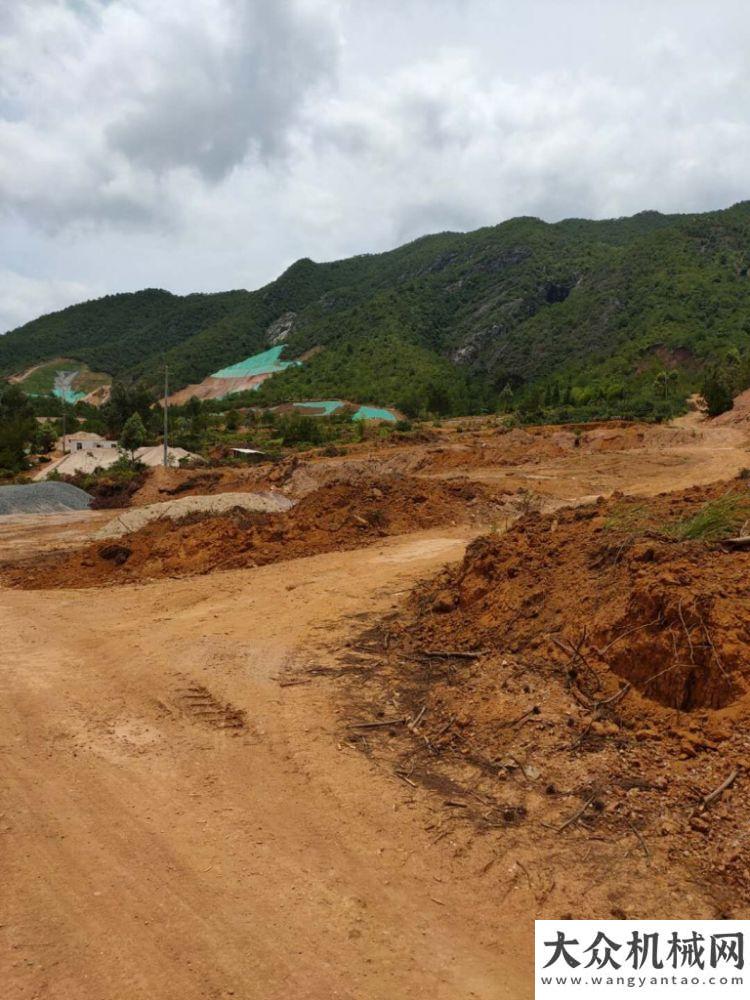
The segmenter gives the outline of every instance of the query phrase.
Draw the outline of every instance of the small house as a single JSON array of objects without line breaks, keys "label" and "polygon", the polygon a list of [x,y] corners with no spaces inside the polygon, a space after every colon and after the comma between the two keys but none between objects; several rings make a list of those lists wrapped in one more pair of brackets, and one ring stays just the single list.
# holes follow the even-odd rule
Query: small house
[{"label": "small house", "polygon": [[79,431],[65,436],[63,450],[67,452],[92,451],[103,448],[108,449],[117,449],[117,442],[105,439],[95,433],[89,432]]}]

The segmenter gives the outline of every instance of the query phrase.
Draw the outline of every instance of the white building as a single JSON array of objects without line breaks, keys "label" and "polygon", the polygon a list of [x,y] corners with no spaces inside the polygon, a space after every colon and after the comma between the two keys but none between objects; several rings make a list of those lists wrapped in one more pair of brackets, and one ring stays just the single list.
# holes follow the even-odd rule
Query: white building
[{"label": "white building", "polygon": [[94,433],[90,432],[79,431],[65,436],[63,446],[63,451],[68,452],[93,451],[100,448],[111,449],[117,449],[117,441],[107,440]]}]

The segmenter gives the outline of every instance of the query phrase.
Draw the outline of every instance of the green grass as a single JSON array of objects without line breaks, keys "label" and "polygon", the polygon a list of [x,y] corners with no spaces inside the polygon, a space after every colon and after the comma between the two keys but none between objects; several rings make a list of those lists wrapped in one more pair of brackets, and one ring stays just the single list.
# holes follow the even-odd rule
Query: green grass
[{"label": "green grass", "polygon": [[626,533],[640,533],[654,526],[653,518],[646,504],[622,504],[614,507],[604,524],[604,529],[608,531],[616,531]]},{"label": "green grass", "polygon": [[706,503],[694,515],[667,525],[663,528],[663,533],[669,538],[675,541],[717,541],[737,533],[750,518],[750,497],[744,494],[730,493]]},{"label": "green grass", "polygon": [[613,508],[604,525],[605,530],[633,536],[649,534],[653,537],[661,537],[675,542],[696,541],[714,542],[741,532],[745,524],[750,521],[750,494],[732,492],[705,503],[694,513],[686,517],[671,521],[659,520],[646,503],[632,504],[625,502]]}]

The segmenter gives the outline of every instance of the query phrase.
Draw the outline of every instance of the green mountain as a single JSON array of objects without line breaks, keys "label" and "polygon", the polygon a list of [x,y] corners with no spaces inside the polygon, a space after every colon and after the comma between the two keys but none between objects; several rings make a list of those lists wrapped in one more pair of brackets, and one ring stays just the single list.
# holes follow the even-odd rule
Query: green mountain
[{"label": "green mountain", "polygon": [[[682,216],[645,212],[631,218],[603,221],[572,219],[551,225],[534,218],[519,218],[468,234],[444,233],[425,237],[393,251],[320,264],[302,258],[272,283],[258,290],[179,296],[155,289],[106,297],[42,317],[0,338],[0,376],[58,357],[76,359],[119,380],[157,382],[165,359],[176,389],[282,341],[286,360],[311,352],[306,362],[272,377],[253,398],[266,402],[339,397],[399,407],[408,412],[464,413],[496,407],[507,384],[525,410],[583,411],[596,415],[642,415],[671,406],[700,384],[706,367],[724,361],[734,347],[743,353],[750,342],[750,201],[723,211]],[[666,368],[678,373],[660,391],[654,387],[655,376]]]}]

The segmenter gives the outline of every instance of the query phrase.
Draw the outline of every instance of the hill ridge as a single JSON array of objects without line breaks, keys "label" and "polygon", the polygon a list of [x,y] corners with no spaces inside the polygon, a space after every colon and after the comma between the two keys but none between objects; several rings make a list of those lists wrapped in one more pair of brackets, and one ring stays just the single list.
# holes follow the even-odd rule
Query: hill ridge
[{"label": "hill ridge", "polygon": [[728,350],[745,350],[750,330],[750,201],[720,211],[668,215],[652,209],[616,219],[592,220],[573,218],[550,222],[524,215],[466,233],[433,233],[387,251],[322,262],[303,257],[260,289],[178,295],[158,287],[112,294],[45,315],[0,337],[0,375],[5,377],[55,357],[70,357],[121,380],[156,383],[165,360],[175,389],[188,385],[272,346],[270,330],[284,318],[287,359],[323,347],[309,362],[264,382],[257,401],[344,397],[397,407],[405,412],[463,413],[497,407],[504,392],[533,406],[593,407],[599,414],[653,405],[653,379],[665,365],[678,372],[672,395],[691,392],[705,367],[723,361]]}]

